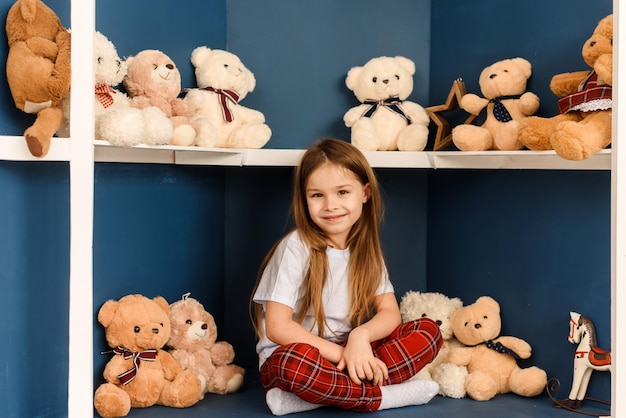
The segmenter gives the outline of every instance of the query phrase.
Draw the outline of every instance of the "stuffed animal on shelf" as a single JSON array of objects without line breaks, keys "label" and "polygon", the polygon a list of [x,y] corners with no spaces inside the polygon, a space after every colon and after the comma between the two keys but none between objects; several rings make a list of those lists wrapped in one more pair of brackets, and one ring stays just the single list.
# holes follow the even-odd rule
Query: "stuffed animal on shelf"
[{"label": "stuffed animal on shelf", "polygon": [[184,370],[181,366],[164,348],[170,336],[169,305],[163,297],[149,298],[139,294],[126,295],[118,300],[109,300],[103,304],[98,313],[98,322],[104,326],[107,343],[111,348],[112,357],[105,366],[104,377],[106,381],[97,388],[94,398],[94,405],[98,414],[104,418],[127,416],[131,408],[143,408],[158,405],[180,408],[192,406],[204,397],[205,383],[204,378],[191,370]]},{"label": "stuffed animal on shelf", "polygon": [[171,335],[167,344],[172,355],[184,368],[196,372],[204,377],[206,381],[206,392],[221,394],[231,393],[236,391],[242,386],[245,373],[244,369],[232,363],[235,355],[232,345],[223,341],[217,342],[217,327],[212,315],[204,309],[202,304],[187,293],[182,299],[171,304],[169,316],[171,327]]},{"label": "stuffed animal on shelf", "polygon": [[239,103],[256,87],[256,80],[253,73],[242,63],[238,56],[227,51],[200,46],[192,50],[191,61],[195,69],[195,74],[198,88],[188,90],[185,100],[190,107],[193,121],[199,125],[199,134],[196,141],[197,146],[209,147],[258,149],[264,146],[269,140],[272,133],[265,121],[264,115],[259,111],[245,107]]},{"label": "stuffed animal on shelf", "polygon": [[463,306],[462,301],[458,298],[451,298],[438,292],[425,292],[409,291],[402,298],[400,304],[400,311],[404,323],[425,317],[432,319],[439,325],[444,342],[443,346],[434,360],[415,375],[414,379],[433,380],[439,384],[439,395],[454,398],[462,398],[466,396],[465,387],[465,380],[468,373],[466,367],[446,362],[450,348],[462,346],[453,335],[450,316],[453,312]]},{"label": "stuffed animal on shelf", "polygon": [[458,125],[452,131],[452,141],[458,149],[464,151],[509,150],[518,150],[524,148],[519,138],[520,122],[525,118],[535,113],[539,107],[539,97],[533,93],[526,91],[527,83],[532,74],[532,67],[530,62],[523,58],[517,58],[500,60],[483,69],[479,77],[479,85],[484,98],[472,93],[464,94],[461,99],[460,107],[472,115],[478,115],[486,108],[486,119],[480,126],[468,124]]},{"label": "stuffed animal on shelf", "polygon": [[468,396],[477,401],[485,401],[491,399],[498,394],[513,392],[518,395],[528,397],[536,396],[542,392],[547,383],[547,375],[545,371],[535,366],[522,369],[517,363],[517,359],[528,359],[531,355],[531,346],[525,341],[517,337],[500,335],[501,327],[500,307],[497,301],[488,296],[481,296],[473,304],[465,306],[453,312],[450,318],[454,335],[466,347],[455,347],[450,349],[447,361],[454,364],[466,366],[468,371],[465,387]]},{"label": "stuffed animal on shelf", "polygon": [[612,124],[613,16],[608,15],[599,22],[590,38],[582,46],[582,58],[592,69],[553,75],[549,88],[558,98],[558,115],[547,118],[536,116],[527,118],[520,125],[520,141],[531,150],[554,150],[562,158],[570,160],[584,160],[609,145],[612,138]]},{"label": "stuffed animal on shelf", "polygon": [[7,81],[16,107],[26,113],[37,115],[33,124],[25,130],[24,137],[29,150],[33,156],[40,157],[47,155],[51,144],[51,138],[63,123],[63,113],[61,102],[69,93],[71,78],[71,40],[69,32],[62,25],[55,12],[39,0],[17,0],[9,10],[6,21],[6,30],[9,49],[6,64]]},{"label": "stuffed animal on shelf", "polygon": [[152,106],[159,108],[169,117],[173,125],[173,136],[170,142],[171,145],[182,145],[187,146],[194,145],[196,137],[196,131],[189,118],[190,110],[186,103],[178,97],[181,92],[181,76],[178,68],[171,58],[161,51],[157,50],[142,50],[134,56],[126,57],[127,73],[124,78],[123,83],[131,99],[131,105],[141,109]]},{"label": "stuffed animal on shelf", "polygon": [[391,57],[382,56],[370,59],[365,65],[353,67],[349,70],[345,81],[346,85],[355,95],[361,104],[350,109],[343,116],[344,124],[351,129],[351,143],[362,151],[390,150],[411,151],[422,151],[427,146],[430,118],[422,106],[407,99],[413,90],[413,76],[416,70],[414,62],[406,57],[399,56]]},{"label": "stuffed animal on shelf", "polygon": [[123,146],[132,146],[140,144],[153,145],[164,145],[169,143],[173,135],[172,123],[162,110],[154,106],[139,109],[131,106],[130,98],[123,92],[113,87],[121,83],[127,71],[126,63],[121,60],[113,43],[102,33],[96,32],[94,37],[95,95],[95,138],[108,141],[114,145]]}]

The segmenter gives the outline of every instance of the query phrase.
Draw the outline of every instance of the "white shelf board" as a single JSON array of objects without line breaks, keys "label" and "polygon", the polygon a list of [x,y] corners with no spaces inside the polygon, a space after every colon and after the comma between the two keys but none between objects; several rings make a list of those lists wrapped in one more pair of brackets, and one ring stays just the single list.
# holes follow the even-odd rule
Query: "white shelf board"
[{"label": "white shelf board", "polygon": [[[364,153],[371,165],[376,168],[456,169],[503,169],[558,170],[611,170],[611,149],[605,149],[582,161],[572,161],[561,158],[553,151],[486,151],[482,152],[448,151],[403,152],[399,151],[372,151]],[[94,140],[94,157],[96,162],[142,163],[192,165],[235,166],[296,166],[305,150],[299,149],[242,149],[210,148],[179,146],[150,146],[142,145],[131,147],[115,146],[106,141]],[[24,138],[16,136],[0,136],[0,160],[25,161],[69,161],[70,149],[70,138],[53,138],[50,152],[43,158],[33,157],[28,150]]]},{"label": "white shelf board", "polygon": [[514,151],[488,151],[482,152],[448,151],[432,152],[433,168],[440,169],[532,169],[555,170],[611,170],[611,149],[604,149],[587,159],[580,161],[573,161],[564,159],[556,154],[555,151],[532,151],[528,150]]},{"label": "white shelf board", "polygon": [[34,157],[29,151],[23,136],[0,136],[0,160],[17,161],[69,161],[70,151],[70,144],[68,138],[53,138],[49,152],[45,157]]}]

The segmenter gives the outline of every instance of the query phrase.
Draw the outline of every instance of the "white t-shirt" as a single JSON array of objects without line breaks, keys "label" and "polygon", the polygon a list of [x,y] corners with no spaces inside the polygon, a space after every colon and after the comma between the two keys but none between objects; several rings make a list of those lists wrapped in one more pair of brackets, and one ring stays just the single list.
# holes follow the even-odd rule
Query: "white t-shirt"
[{"label": "white t-shirt", "polygon": [[[264,336],[257,344],[257,353],[259,357],[259,368],[278,346],[265,336],[265,302],[271,301],[280,303],[293,308],[293,319],[297,318],[301,303],[300,296],[300,289],[308,268],[309,258],[309,249],[301,240],[297,231],[293,231],[284,238],[279,244],[263,273],[260,283],[253,297],[253,301],[263,305],[262,324]],[[329,275],[323,291],[323,302],[327,323],[327,327],[324,333],[324,338],[335,342],[344,341],[352,328],[347,318],[349,311],[348,266],[350,250],[339,250],[329,247],[326,251],[329,267]],[[385,268],[376,296],[394,291]],[[301,325],[306,329],[317,335],[317,326],[313,326],[314,321],[313,312],[309,311]]]}]

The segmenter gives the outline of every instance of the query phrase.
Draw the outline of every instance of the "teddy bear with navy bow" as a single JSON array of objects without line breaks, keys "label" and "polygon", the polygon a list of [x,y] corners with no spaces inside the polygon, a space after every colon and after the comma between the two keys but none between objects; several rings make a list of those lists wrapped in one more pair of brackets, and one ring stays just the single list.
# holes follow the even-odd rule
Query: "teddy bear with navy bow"
[{"label": "teddy bear with navy bow", "polygon": [[459,106],[469,113],[478,116],[486,109],[486,116],[482,125],[462,124],[452,129],[452,139],[455,146],[461,151],[512,150],[518,150],[524,148],[520,138],[520,121],[533,114],[538,110],[540,101],[536,94],[526,91],[528,81],[532,74],[532,64],[524,58],[517,57],[496,62],[484,68],[481,72],[479,78],[479,84],[483,97],[472,93],[466,93],[461,99]]},{"label": "teddy bear with navy bow", "polygon": [[487,401],[499,394],[512,393],[526,397],[531,397],[541,394],[547,383],[547,373],[537,366],[523,368],[518,365],[518,360],[531,357],[532,349],[528,342],[518,337],[500,335],[502,320],[499,302],[489,296],[481,296],[473,303],[462,307],[452,312],[450,318],[453,334],[463,346],[453,347],[449,350],[447,362],[467,367],[468,374],[465,380],[465,388],[468,396],[477,401]]},{"label": "teddy bear with navy bow", "polygon": [[189,89],[184,99],[190,109],[191,119],[197,126],[199,131],[196,140],[196,145],[204,147],[237,148],[257,149],[263,147],[269,140],[272,133],[270,128],[265,122],[264,113],[244,106],[239,103],[256,87],[256,80],[253,73],[242,62],[238,56],[228,51],[200,46],[193,50],[191,56],[191,62],[195,69],[197,88]]},{"label": "teddy bear with navy bow", "polygon": [[430,118],[422,106],[408,99],[413,90],[413,77],[416,71],[415,63],[406,57],[398,56],[393,57],[381,56],[369,60],[365,65],[353,67],[348,71],[345,81],[346,85],[354,94],[360,103],[347,111],[343,118],[345,125],[351,129],[351,144],[363,151],[422,151],[427,146]]}]

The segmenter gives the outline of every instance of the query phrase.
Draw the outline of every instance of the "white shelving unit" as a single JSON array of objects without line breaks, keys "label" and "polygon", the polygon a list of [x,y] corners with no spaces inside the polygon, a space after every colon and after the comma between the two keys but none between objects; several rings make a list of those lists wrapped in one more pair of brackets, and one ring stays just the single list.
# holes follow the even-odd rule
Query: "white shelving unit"
[{"label": "white shelving unit", "polygon": [[[93,245],[94,162],[107,162],[232,166],[295,166],[303,150],[244,150],[179,147],[175,146],[120,148],[101,141],[93,141],[93,99],[91,95],[93,84],[92,44],[95,27],[95,1],[74,0],[71,5],[72,49],[72,102],[82,104],[72,107],[72,139],[55,138],[49,154],[44,158],[35,158],[30,155],[22,137],[10,136],[0,137],[0,160],[21,161],[68,161],[70,166],[70,197],[71,201],[69,343],[68,414],[70,418],[92,417],[93,381]],[[626,223],[626,152],[618,152],[620,144],[617,138],[626,137],[626,106],[618,106],[626,101],[626,69],[626,30],[620,32],[620,1],[614,0],[615,35],[614,40],[615,67],[624,69],[615,71],[614,81],[615,101],[612,150],[605,150],[582,162],[565,161],[551,151],[541,152],[526,151],[508,152],[373,152],[365,153],[374,167],[429,169],[508,169],[573,170],[612,170],[612,349],[613,353],[612,386],[612,417],[626,417],[626,398],[617,395],[626,393],[626,364],[617,353],[626,353]]]}]

